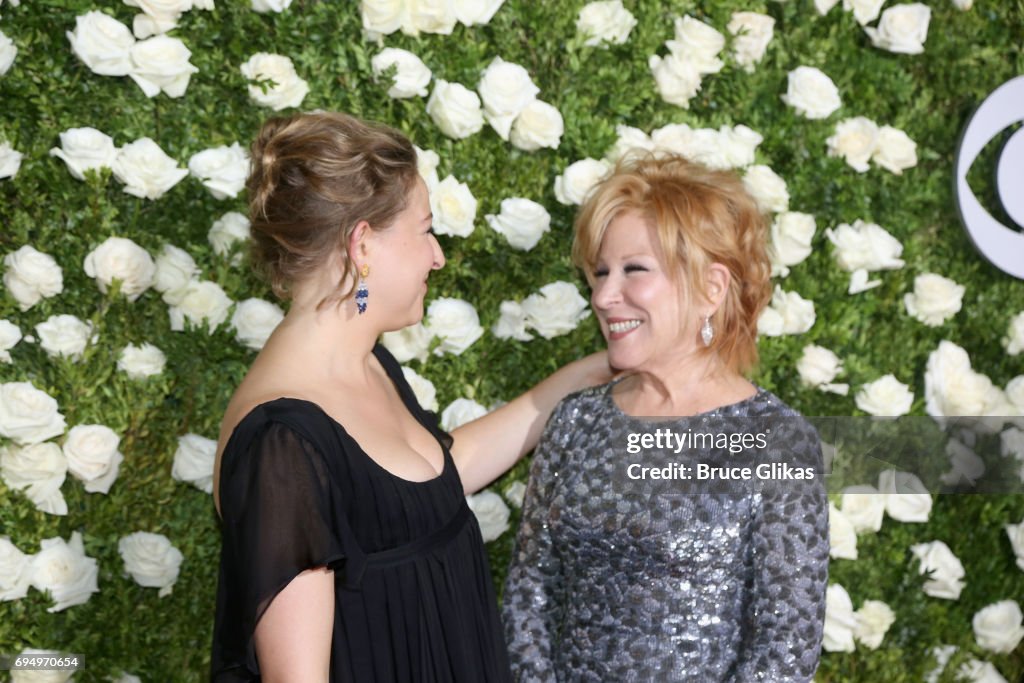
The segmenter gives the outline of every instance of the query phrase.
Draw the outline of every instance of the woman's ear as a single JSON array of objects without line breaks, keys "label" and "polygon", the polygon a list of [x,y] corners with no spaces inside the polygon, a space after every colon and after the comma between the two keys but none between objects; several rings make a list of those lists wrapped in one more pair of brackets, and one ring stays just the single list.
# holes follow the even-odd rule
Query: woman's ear
[{"label": "woman's ear", "polygon": [[719,263],[712,263],[707,267],[705,286],[709,305],[708,316],[715,313],[723,301],[730,285],[731,277],[727,268],[723,265]]},{"label": "woman's ear", "polygon": [[347,248],[348,261],[355,264],[359,267],[367,261],[369,238],[371,230],[369,223],[364,220],[356,224],[349,237]]}]

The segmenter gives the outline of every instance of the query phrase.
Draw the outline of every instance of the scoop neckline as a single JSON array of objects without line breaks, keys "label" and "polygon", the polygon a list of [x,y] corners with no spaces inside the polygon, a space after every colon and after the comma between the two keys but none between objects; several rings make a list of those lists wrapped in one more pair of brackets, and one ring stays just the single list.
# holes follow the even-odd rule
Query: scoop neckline
[{"label": "scoop neckline", "polygon": [[[658,422],[668,422],[716,417],[728,417],[727,411],[731,411],[744,404],[769,393],[766,389],[757,384],[753,384],[756,390],[754,394],[746,398],[691,415],[666,416]],[[605,400],[618,415],[634,421],[645,423],[656,423],[651,418],[656,418],[660,416],[639,416],[631,415],[623,410],[618,404],[612,394],[613,387],[626,378],[622,377],[614,380],[606,385],[603,394]]]}]

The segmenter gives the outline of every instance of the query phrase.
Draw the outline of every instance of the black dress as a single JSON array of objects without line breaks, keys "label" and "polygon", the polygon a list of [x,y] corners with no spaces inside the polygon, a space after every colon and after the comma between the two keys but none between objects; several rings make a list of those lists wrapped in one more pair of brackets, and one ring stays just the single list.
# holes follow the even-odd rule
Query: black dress
[{"label": "black dress", "polygon": [[478,524],[467,507],[460,478],[449,450],[452,439],[438,428],[435,417],[418,404],[396,360],[379,344],[373,352],[395,385],[408,410],[441,442],[445,465],[438,478],[416,483],[391,474],[368,456],[341,426],[313,402],[285,397],[259,405],[243,418],[229,439],[222,456],[220,494],[224,519],[210,679],[217,682],[261,680],[253,638],[255,625],[277,593],[305,569],[326,566],[335,572],[335,614],[331,648],[330,681],[380,682],[462,681],[474,683],[511,680],[491,577]]}]

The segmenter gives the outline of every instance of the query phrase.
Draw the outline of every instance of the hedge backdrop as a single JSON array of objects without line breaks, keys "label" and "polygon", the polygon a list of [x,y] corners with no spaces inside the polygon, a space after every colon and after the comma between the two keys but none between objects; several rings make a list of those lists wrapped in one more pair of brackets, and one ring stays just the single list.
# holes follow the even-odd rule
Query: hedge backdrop
[{"label": "hedge backdrop", "polygon": [[[19,169],[0,178],[0,256],[29,245],[53,257],[63,271],[63,290],[24,310],[7,287],[0,295],[0,315],[24,335],[0,366],[0,382],[29,382],[55,399],[68,425],[102,424],[116,432],[124,459],[108,493],[90,493],[70,472],[60,488],[68,514],[46,514],[13,485],[0,482],[0,531],[6,568],[20,566],[12,546],[28,557],[41,551],[41,540],[81,535],[85,556],[96,559],[98,592],[58,612],[49,594],[31,587],[23,597],[0,602],[0,654],[38,648],[86,654],[87,666],[74,680],[95,681],[130,673],[148,681],[197,681],[207,676],[219,543],[211,495],[171,476],[180,436],[216,438],[222,409],[256,353],[239,340],[228,319],[210,332],[203,323],[173,332],[167,302],[151,288],[132,301],[113,286],[104,294],[85,270],[86,256],[112,235],[131,239],[155,258],[170,243],[196,260],[196,278],[216,283],[233,302],[273,296],[246,266],[244,244],[218,254],[207,237],[213,223],[229,211],[245,211],[245,192],[217,200],[194,175],[184,178],[156,200],[132,196],[107,168],[74,179],[65,163],[49,153],[68,129],[91,126],[109,135],[118,147],[149,136],[183,169],[197,152],[237,142],[246,148],[270,110],[251,99],[240,66],[258,51],[286,55],[310,88],[298,108],[340,110],[395,126],[439,157],[439,177],[456,176],[478,201],[472,235],[440,237],[449,263],[432,277],[431,296],[464,299],[477,310],[484,334],[466,350],[406,363],[434,384],[441,409],[460,397],[488,406],[514,396],[560,365],[603,346],[592,315],[566,334],[527,341],[499,338],[491,331],[503,300],[521,301],[552,281],[571,282],[587,297],[586,283],[568,260],[574,208],[555,199],[554,180],[579,159],[604,157],[624,124],[648,133],[671,123],[696,129],[746,125],[764,137],[755,157],[786,181],[790,209],[816,217],[812,254],[777,282],[815,304],[816,320],[805,333],[761,337],[757,381],[807,415],[862,415],[854,398],[862,386],[891,373],[913,393],[910,415],[926,415],[925,376],[929,358],[945,339],[967,350],[972,367],[1000,390],[1024,372],[1024,355],[1010,353],[1011,320],[1024,309],[1024,283],[994,269],[974,251],[958,221],[951,190],[956,141],[971,112],[998,85],[1023,72],[1024,3],[981,0],[965,11],[949,0],[934,0],[923,53],[902,54],[875,47],[853,12],[838,4],[822,16],[810,0],[624,0],[637,22],[624,43],[589,47],[575,27],[583,2],[506,1],[486,24],[455,24],[450,34],[393,32],[371,40],[363,31],[360,3],[296,0],[281,11],[256,12],[248,2],[212,0],[183,13],[168,34],[184,42],[195,70],[182,96],[148,95],[129,77],[96,74],[72,51],[68,36],[80,16],[97,9],[130,27],[138,8],[99,0],[7,1],[0,9],[0,29],[18,53],[0,83],[0,141],[23,155]],[[932,647],[957,646],[941,681],[973,657],[990,663],[1011,682],[1024,676],[1022,647],[1000,654],[981,648],[971,626],[974,614],[996,601],[1024,598],[1024,576],[1005,526],[1023,521],[1024,499],[1019,495],[936,496],[926,523],[901,523],[887,516],[879,531],[858,536],[859,559],[833,559],[829,582],[845,587],[855,609],[868,600],[885,601],[896,616],[878,648],[824,653],[817,681],[920,681],[935,665]],[[558,147],[523,152],[487,126],[462,140],[445,136],[426,111],[427,97],[391,98],[387,74],[375,79],[370,60],[387,46],[415,53],[438,78],[474,89],[495,56],[522,66],[565,121]],[[647,59],[665,54],[679,16],[698,18],[728,37],[721,71],[707,75],[686,109],[660,96]],[[880,224],[902,244],[904,267],[872,273],[881,285],[853,296],[825,230],[859,220]],[[874,163],[863,173],[827,151],[838,122],[859,115],[902,130],[916,143],[917,164],[897,175]],[[126,572],[118,541],[136,531],[163,534],[183,557],[172,593],[140,585]],[[530,198],[551,213],[551,229],[531,251],[516,250],[484,220],[508,197]],[[911,545],[943,540],[964,565],[966,586],[956,601],[926,596]],[[935,327],[909,316],[903,299],[923,273],[937,273],[965,287],[960,310]],[[789,72],[801,66],[820,68],[837,86],[842,106],[823,119],[809,119],[783,101]],[[731,56],[730,18],[735,10],[760,12],[774,18],[774,34],[762,59],[747,72]],[[78,357],[50,356],[35,326],[60,313],[92,322],[94,339]],[[831,349],[843,361],[846,396],[804,386],[795,367],[808,343]],[[135,380],[116,366],[123,348],[149,342],[163,351],[167,363],[157,375]],[[985,149],[970,177],[975,192],[992,208],[996,201],[990,170],[1007,130]],[[487,546],[499,585],[511,552],[517,508],[512,504],[511,528]],[[501,495],[526,475],[525,461],[490,488]],[[270,11],[288,3],[252,0]],[[0,438],[11,459],[19,444]],[[0,581],[17,583],[11,569]],[[65,445],[66,433],[48,441]]]}]

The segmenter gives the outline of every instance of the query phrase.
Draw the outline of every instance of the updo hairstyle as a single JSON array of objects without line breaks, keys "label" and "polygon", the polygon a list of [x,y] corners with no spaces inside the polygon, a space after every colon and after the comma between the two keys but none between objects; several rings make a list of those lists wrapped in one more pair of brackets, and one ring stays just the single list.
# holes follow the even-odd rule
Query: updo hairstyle
[{"label": "updo hairstyle", "polygon": [[714,338],[707,352],[716,354],[726,367],[743,374],[757,363],[757,319],[771,296],[771,268],[766,245],[766,221],[758,206],[735,173],[708,168],[675,155],[627,155],[589,194],[576,218],[572,260],[592,279],[602,239],[610,223],[624,212],[635,212],[656,228],[657,239],[670,274],[678,281],[687,307],[709,298],[704,275],[712,263],[722,264],[730,274],[729,286],[722,303],[712,318]]},{"label": "updo hairstyle", "polygon": [[[324,265],[333,254],[340,253],[346,268],[335,291],[318,302],[317,309],[329,302],[340,303],[353,294],[357,267],[347,259],[346,244],[357,223],[365,220],[374,229],[388,228],[403,209],[417,177],[416,149],[404,135],[386,126],[369,123],[342,113],[320,112],[267,119],[251,148],[251,170],[247,181],[254,267],[268,280],[276,296],[285,299],[291,296],[293,286]],[[350,285],[343,291],[346,276]]]}]

